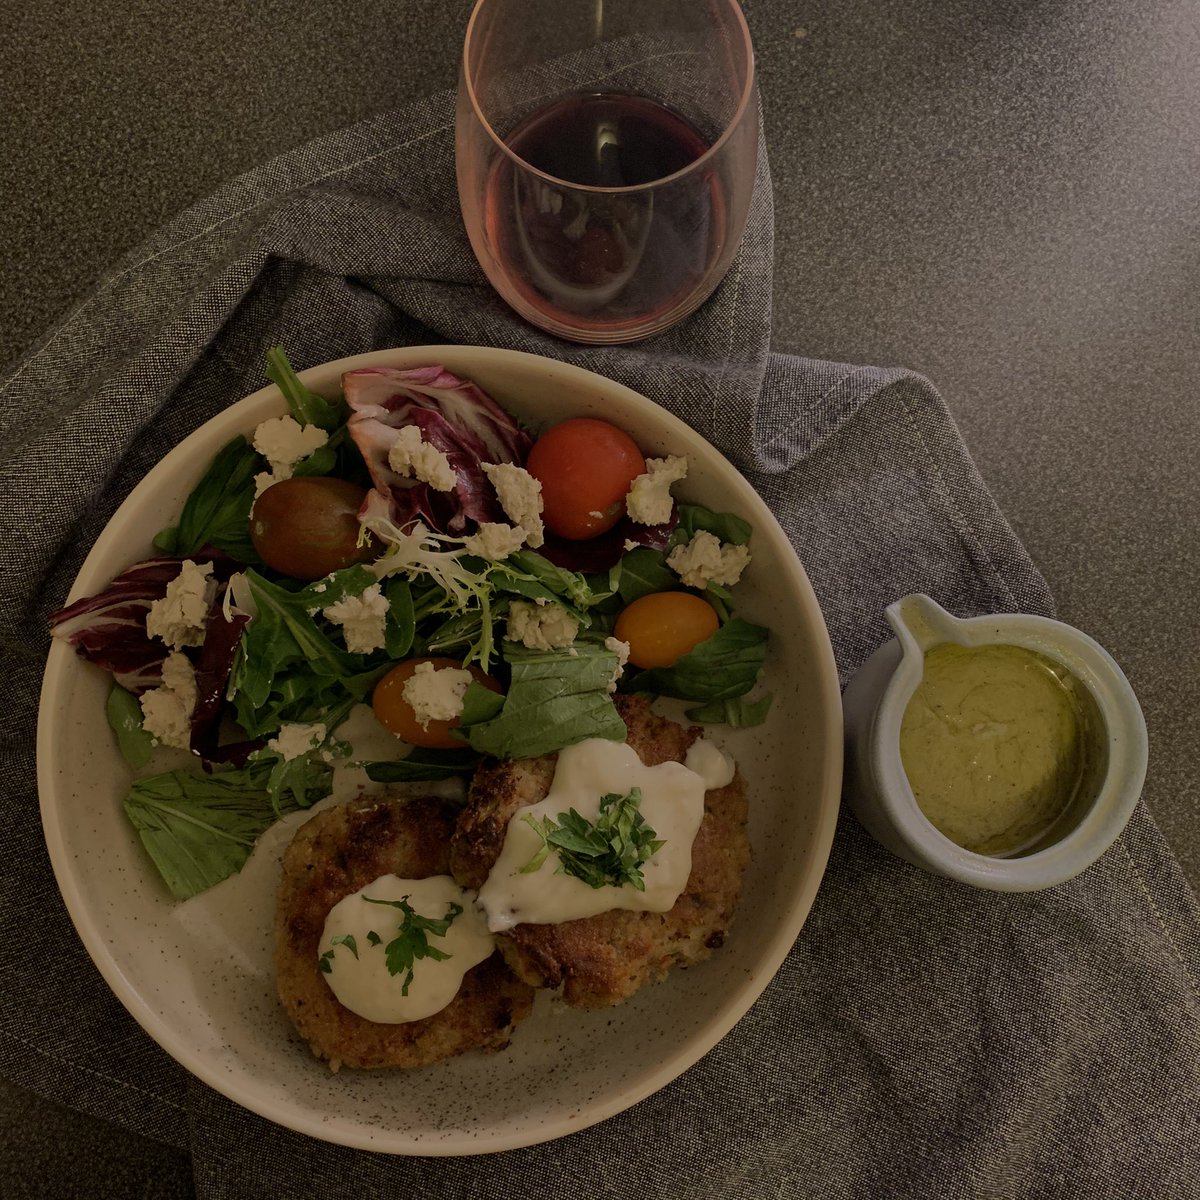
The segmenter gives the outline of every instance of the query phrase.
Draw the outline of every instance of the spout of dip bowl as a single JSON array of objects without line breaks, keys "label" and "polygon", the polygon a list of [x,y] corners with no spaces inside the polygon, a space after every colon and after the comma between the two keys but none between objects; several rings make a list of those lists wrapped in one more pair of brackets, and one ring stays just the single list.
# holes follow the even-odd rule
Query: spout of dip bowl
[{"label": "spout of dip bowl", "polygon": [[[846,743],[845,799],[862,824],[886,848],[923,869],[979,887],[1002,891],[1030,891],[1054,886],[1082,872],[1112,845],[1127,823],[1143,787],[1147,760],[1147,737],[1143,714],[1129,682],[1113,658],[1092,638],[1063,622],[1026,614],[1001,614],[962,619],[952,616],[927,596],[914,594],[892,604],[885,614],[896,635],[871,656],[847,686],[843,697]],[[929,653],[939,647],[962,647],[964,652],[1011,647],[1049,661],[1087,709],[1080,726],[1092,767],[1081,771],[1079,787],[1060,813],[1023,845],[1005,853],[981,853],[959,844],[936,826],[922,809],[901,756],[901,733],[907,708],[925,677]],[[989,654],[974,655],[986,687]],[[1037,721],[1024,720],[1024,729],[1037,731]]]}]

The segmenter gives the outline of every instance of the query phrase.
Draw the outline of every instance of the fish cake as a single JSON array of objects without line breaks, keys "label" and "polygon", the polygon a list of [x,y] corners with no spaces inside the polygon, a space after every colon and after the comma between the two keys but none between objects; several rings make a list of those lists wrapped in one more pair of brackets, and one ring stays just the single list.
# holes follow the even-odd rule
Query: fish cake
[{"label": "fish cake", "polygon": [[[747,833],[747,801],[743,778],[737,773],[730,785],[706,792],[704,816],[692,847],[691,871],[685,889],[671,909],[664,913],[617,910],[557,924],[520,924],[496,937],[505,959],[519,978],[535,987],[560,988],[566,1004],[587,1009],[621,1003],[646,984],[663,978],[673,967],[699,963],[724,942],[739,897],[750,851]],[[510,818],[522,807],[544,800],[553,780],[557,754],[532,759],[507,761],[490,760],[477,769],[453,837],[450,858],[452,873],[461,887],[479,889],[499,856]],[[700,727],[685,727],[655,714],[644,696],[619,696],[615,701],[628,729],[628,742],[647,766],[685,759],[688,748],[703,734]]]},{"label": "fish cake", "polygon": [[515,977],[498,952],[468,971],[455,998],[441,1011],[417,1021],[389,1024],[368,1021],[339,1003],[319,967],[319,945],[328,913],[338,901],[387,874],[413,879],[449,873],[449,847],[457,813],[453,806],[434,798],[372,797],[324,809],[304,823],[285,852],[277,904],[275,962],[278,994],[287,1014],[315,1054],[336,1071],[342,1065],[363,1068],[423,1066],[476,1048],[495,1052],[507,1045],[515,1024],[530,1013],[534,989]]}]

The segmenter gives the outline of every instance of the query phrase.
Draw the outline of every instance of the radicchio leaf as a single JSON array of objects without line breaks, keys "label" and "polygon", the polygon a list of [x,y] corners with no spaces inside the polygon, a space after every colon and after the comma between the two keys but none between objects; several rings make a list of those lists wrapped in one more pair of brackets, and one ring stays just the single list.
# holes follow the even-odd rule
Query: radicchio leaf
[{"label": "radicchio leaf", "polygon": [[655,550],[665,550],[678,521],[678,513],[673,507],[671,517],[667,523],[651,526],[638,523],[625,516],[610,530],[596,537],[584,540],[571,540],[547,532],[545,542],[537,551],[557,567],[587,574],[607,571],[622,558],[628,541]]},{"label": "radicchio leaf", "polygon": [[[363,511],[383,513],[400,529],[419,519],[435,531],[456,535],[466,533],[469,522],[505,521],[506,517],[480,464],[484,463],[524,463],[533,441],[497,403],[473,383],[456,377],[439,365],[414,369],[364,368],[343,374],[343,394],[353,413],[347,426],[366,463],[375,487]],[[423,439],[445,454],[458,478],[453,491],[441,492],[391,469],[387,456],[401,428],[410,424],[419,428]]]},{"label": "radicchio leaf", "polygon": [[[164,597],[169,583],[180,573],[182,559],[167,556],[142,561],[126,569],[99,593],[81,599],[51,615],[49,621],[51,633],[76,649],[81,656],[113,674],[116,683],[136,695],[161,684],[161,668],[169,650],[161,640],[148,636],[145,619],[153,602]],[[218,551],[207,548],[189,557],[198,564],[214,563],[214,578],[224,581],[239,565]]]},{"label": "radicchio leaf", "polygon": [[209,611],[204,638],[195,667],[197,698],[191,717],[190,745],[192,750],[207,761],[218,759],[218,739],[226,692],[237,648],[244,628],[250,618],[248,614],[235,612],[227,618],[218,599]]}]

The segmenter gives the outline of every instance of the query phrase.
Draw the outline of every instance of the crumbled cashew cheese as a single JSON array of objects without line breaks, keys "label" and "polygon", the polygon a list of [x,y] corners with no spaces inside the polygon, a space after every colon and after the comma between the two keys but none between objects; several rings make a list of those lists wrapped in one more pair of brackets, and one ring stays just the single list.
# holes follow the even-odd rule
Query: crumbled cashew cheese
[{"label": "crumbled cashew cheese", "polygon": [[390,607],[388,599],[382,594],[381,584],[370,584],[359,596],[348,596],[323,609],[324,616],[333,623],[341,626],[346,646],[351,653],[367,654],[384,647],[386,640],[386,618]]},{"label": "crumbled cashew cheese", "polygon": [[606,638],[604,644],[606,649],[617,655],[618,662],[607,689],[609,693],[615,692],[619,681],[623,673],[624,668],[628,661],[630,652],[630,646],[627,642],[611,636]]},{"label": "crumbled cashew cheese", "polygon": [[179,651],[172,651],[163,662],[161,686],[144,692],[139,698],[143,716],[143,729],[161,744],[184,750],[190,749],[191,717],[197,698],[197,688],[194,669],[189,659]]},{"label": "crumbled cashew cheese", "polygon": [[554,603],[541,605],[520,601],[515,601],[510,604],[507,627],[507,637],[532,649],[548,650],[568,646],[574,641],[579,629],[579,622],[562,605]]},{"label": "crumbled cashew cheese", "polygon": [[502,523],[485,522],[480,524],[477,532],[466,539],[463,548],[469,553],[494,561],[501,561],[521,548],[525,543],[527,536],[526,530],[520,525],[514,526]]},{"label": "crumbled cashew cheese", "polygon": [[255,475],[256,498],[269,487],[292,476],[296,464],[328,442],[328,433],[314,424],[302,425],[289,415],[263,421],[256,429],[253,439],[254,449],[268,460],[270,471]]},{"label": "crumbled cashew cheese", "polygon": [[703,589],[711,582],[729,587],[737,582],[752,557],[748,546],[721,543],[717,537],[708,531],[701,530],[685,545],[677,546],[668,556],[667,565],[679,575],[684,584]]},{"label": "crumbled cashew cheese", "polygon": [[626,500],[628,517],[638,523],[648,525],[660,525],[670,520],[672,505],[670,489],[674,482],[684,479],[689,471],[686,457],[669,455],[662,459],[650,459],[646,460],[647,472],[636,477],[631,484]]},{"label": "crumbled cashew cheese", "polygon": [[452,491],[457,484],[457,475],[445,453],[423,439],[420,427],[409,425],[400,428],[396,439],[388,450],[388,465],[400,475],[414,477],[439,491]]},{"label": "crumbled cashew cheese", "polygon": [[276,736],[267,742],[268,749],[278,752],[285,761],[290,761],[307,753],[323,742],[326,736],[326,727],[322,722],[314,723],[295,723],[285,724],[281,727]]},{"label": "crumbled cashew cheese", "polygon": [[462,715],[464,695],[472,680],[471,672],[457,668],[437,668],[430,662],[419,664],[402,689],[403,698],[410,706],[418,723],[425,729],[432,720],[452,720]]},{"label": "crumbled cashew cheese", "polygon": [[199,565],[187,558],[182,562],[179,574],[167,585],[165,595],[151,604],[146,620],[147,633],[152,637],[158,637],[175,650],[188,646],[203,645],[205,627],[211,603],[215,595],[217,584],[212,578],[213,567],[211,563]]},{"label": "crumbled cashew cheese", "polygon": [[509,463],[493,464],[483,463],[482,467],[495,489],[502,508],[512,523],[525,529],[528,543],[532,547],[540,547],[544,541],[544,528],[541,516],[543,505],[541,483],[524,469]]}]

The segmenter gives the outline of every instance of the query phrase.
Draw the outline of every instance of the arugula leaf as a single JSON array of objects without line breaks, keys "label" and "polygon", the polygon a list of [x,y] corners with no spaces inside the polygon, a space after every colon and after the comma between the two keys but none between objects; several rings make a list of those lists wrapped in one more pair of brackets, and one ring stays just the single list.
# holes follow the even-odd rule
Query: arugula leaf
[{"label": "arugula leaf", "polygon": [[677,660],[674,666],[641,671],[622,686],[624,690],[705,702],[730,700],[744,695],[753,687],[765,660],[768,630],[734,616],[713,634]]},{"label": "arugula leaf", "polygon": [[575,615],[586,622],[586,610],[607,598],[609,593],[596,591],[584,575],[555,565],[541,554],[527,549],[520,549],[503,562],[495,564],[491,573],[493,581],[500,590],[516,592],[526,598],[535,600],[540,598],[564,603]]},{"label": "arugula leaf", "polygon": [[635,787],[628,794],[610,793],[602,797],[596,821],[590,822],[574,809],[558,814],[557,822],[549,817],[538,820],[528,813],[521,818],[541,838],[542,846],[521,869],[521,873],[531,873],[542,866],[552,848],[558,851],[559,865],[556,872],[574,876],[594,888],[629,884],[640,891],[646,890],[641,867],[664,843],[647,823],[640,810],[641,790]]},{"label": "arugula leaf", "polygon": [[109,693],[106,705],[106,715],[110,726],[114,732],[122,755],[135,771],[146,766],[154,752],[154,738],[143,728],[143,713],[138,699],[124,688],[115,684]]},{"label": "arugula leaf", "polygon": [[439,780],[471,775],[480,760],[480,755],[472,750],[431,750],[417,747],[408,756],[401,760],[368,762],[361,764],[370,780],[385,783]]},{"label": "arugula leaf", "polygon": [[344,721],[350,710],[357,702],[353,697],[346,697],[339,704],[325,712],[321,724],[327,729],[323,741],[304,753],[287,758],[269,745],[253,753],[253,763],[270,764],[270,770],[265,786],[272,803],[281,816],[285,794],[290,794],[298,807],[306,807],[305,798],[314,768],[321,769],[313,760],[313,755],[319,752],[324,762],[329,762],[327,757],[346,757],[350,748],[348,744],[331,738],[330,733]]},{"label": "arugula leaf", "polygon": [[257,612],[245,630],[230,681],[230,692],[239,724],[252,737],[265,735],[286,722],[323,721],[328,710],[339,708],[348,699],[361,702],[390,664],[386,661],[371,667],[363,656],[351,654],[334,643],[310,616],[309,610],[330,604],[353,591],[361,577],[372,578],[365,568],[353,567],[293,593],[250,570],[245,573]]},{"label": "arugula leaf", "polygon": [[474,723],[460,722],[459,731],[474,750],[500,758],[535,757],[591,737],[623,742],[627,732],[607,690],[617,666],[617,656],[600,645],[577,641],[569,650],[535,651],[512,642],[504,642],[504,656],[511,668],[511,682],[499,715]]},{"label": "arugula leaf", "polygon": [[261,457],[239,434],[221,450],[185,502],[178,526],[162,530],[154,540],[154,545],[166,553],[184,557],[197,553],[203,546],[212,544],[243,564],[259,564],[260,559],[249,536],[249,515],[255,499],[254,476],[262,467]]},{"label": "arugula leaf", "polygon": [[348,410],[343,400],[330,401],[308,390],[296,374],[281,346],[275,346],[267,352],[266,374],[282,393],[295,420],[302,425],[312,424],[331,432],[345,422]]},{"label": "arugula leaf", "polygon": [[331,772],[327,765],[313,763],[303,791],[303,805],[291,794],[282,798],[278,810],[267,793],[270,764],[252,764],[242,769],[206,775],[177,770],[134,782],[123,803],[125,811],[169,890],[179,899],[188,899],[241,870],[259,836],[281,815],[315,803],[330,791]]},{"label": "arugula leaf", "polygon": [[716,701],[700,706],[685,710],[685,716],[691,721],[703,724],[724,724],[737,728],[747,728],[762,724],[765,720],[770,708],[773,698],[772,694],[767,694],[751,702],[742,697]]},{"label": "arugula leaf", "polygon": [[416,960],[427,958],[443,961],[453,956],[430,945],[427,934],[444,937],[453,922],[464,909],[457,903],[449,903],[444,919],[434,919],[421,916],[411,907],[406,896],[397,901],[378,899],[363,895],[365,901],[399,909],[403,914],[403,919],[395,937],[384,947],[387,969],[392,976],[406,972],[401,994],[406,997],[414,976],[413,969]]}]

